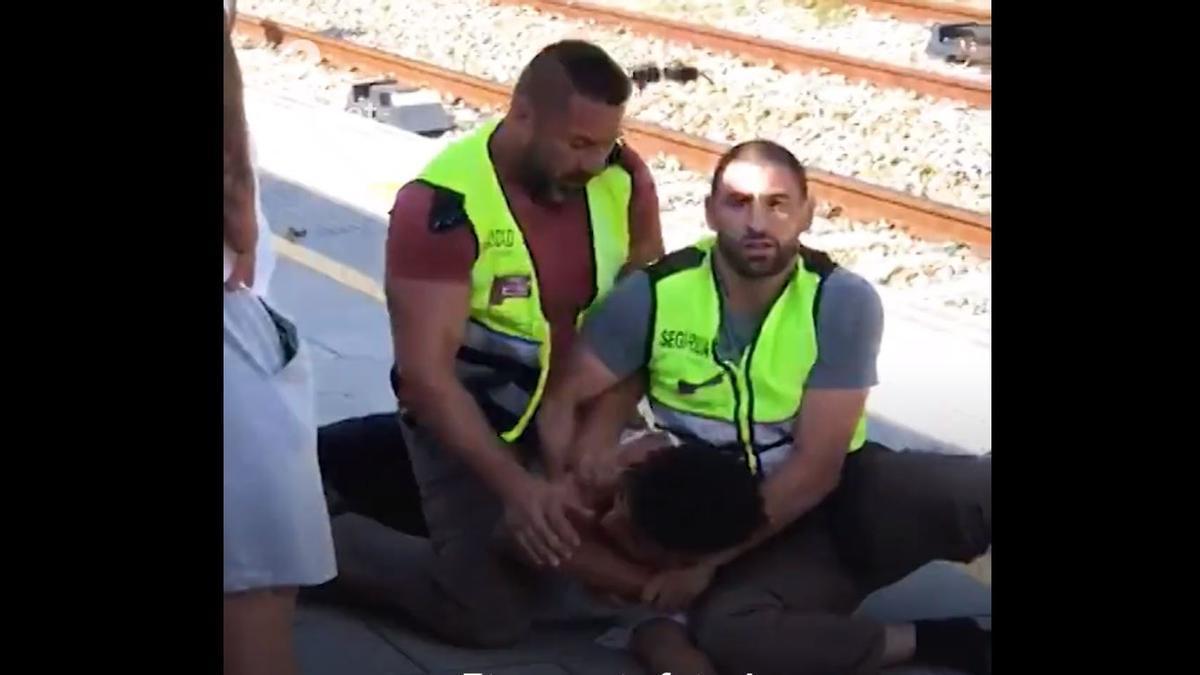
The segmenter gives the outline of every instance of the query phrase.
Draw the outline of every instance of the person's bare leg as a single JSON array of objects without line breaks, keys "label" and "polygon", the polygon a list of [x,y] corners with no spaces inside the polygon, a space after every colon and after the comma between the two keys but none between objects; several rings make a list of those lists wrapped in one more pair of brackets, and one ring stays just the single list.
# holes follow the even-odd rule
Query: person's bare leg
[{"label": "person's bare leg", "polygon": [[297,675],[299,671],[293,644],[293,621],[296,591],[293,587],[229,594],[224,595],[223,628],[224,646],[223,651],[224,675]]},{"label": "person's bare leg", "polygon": [[640,624],[633,632],[630,643],[630,650],[641,665],[653,674],[668,673],[675,675],[717,675],[716,669],[706,655],[691,642],[685,627],[669,619],[659,618]]}]

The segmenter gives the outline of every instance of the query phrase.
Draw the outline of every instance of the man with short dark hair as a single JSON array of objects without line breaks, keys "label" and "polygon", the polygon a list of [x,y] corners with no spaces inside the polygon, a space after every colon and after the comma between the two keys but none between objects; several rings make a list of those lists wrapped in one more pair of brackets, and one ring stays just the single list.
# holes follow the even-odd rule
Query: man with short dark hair
[{"label": "man with short dark hair", "polygon": [[519,640],[531,625],[534,572],[496,551],[493,533],[502,522],[530,559],[557,567],[570,557],[580,538],[568,515],[591,517],[572,482],[564,478],[562,456],[540,453],[528,433],[547,381],[561,368],[582,315],[608,292],[623,270],[641,267],[663,254],[654,182],[645,164],[618,139],[631,84],[623,71],[600,47],[568,39],[543,48],[521,73],[507,114],[446,147],[395,199],[388,235],[386,285],[396,365],[391,377],[431,539],[412,538],[350,513],[333,519],[340,574],[335,586],[348,595],[398,609],[445,640],[468,646],[500,646]]},{"label": "man with short dark hair", "polygon": [[[603,468],[620,428],[575,430],[580,405],[597,397],[608,399],[629,381],[643,382],[656,425],[682,439],[739,459],[761,482],[767,521],[751,539],[691,566],[659,573],[643,590],[643,599],[664,610],[689,607],[688,625],[694,639],[720,671],[772,675],[875,673],[882,667],[914,660],[976,673],[990,672],[990,634],[968,618],[888,625],[852,613],[868,594],[939,558],[967,562],[985,553],[991,543],[991,460],[889,450],[867,439],[865,407],[869,389],[877,383],[876,362],[882,335],[882,305],[871,284],[798,241],[812,221],[815,202],[808,191],[804,168],[786,148],[760,139],[733,147],[717,164],[706,206],[707,221],[717,236],[673,253],[625,279],[589,316],[569,367],[546,395],[537,421],[547,453],[572,451],[567,463],[582,476],[612,474]],[[678,628],[661,634],[682,644]]]}]

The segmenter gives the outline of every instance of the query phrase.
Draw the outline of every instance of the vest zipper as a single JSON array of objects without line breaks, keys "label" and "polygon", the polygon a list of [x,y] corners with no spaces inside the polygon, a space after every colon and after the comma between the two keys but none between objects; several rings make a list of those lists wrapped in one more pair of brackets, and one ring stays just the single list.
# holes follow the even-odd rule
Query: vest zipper
[{"label": "vest zipper", "polygon": [[717,354],[717,344],[720,339],[720,323],[724,316],[724,299],[720,281],[713,258],[713,251],[708,251],[708,264],[717,300],[717,318],[716,337],[713,341],[711,348],[711,355],[713,359],[726,373],[733,391],[734,399],[734,424],[738,441],[746,457],[746,463],[752,474],[758,474],[758,462],[749,438],[743,433],[742,422],[742,406],[740,384],[733,368]]},{"label": "vest zipper", "polygon": [[[792,275],[775,296],[772,300],[747,346],[741,366],[747,401],[746,428],[746,436],[745,441],[747,455],[753,457],[756,473],[760,463],[755,444],[754,423],[754,398],[753,383],[751,375],[753,358],[763,330],[776,305],[796,281],[794,270]],[[739,435],[741,430],[739,419]]]},{"label": "vest zipper", "polygon": [[748,438],[743,434],[742,421],[742,404],[740,387],[736,376],[732,367],[717,356],[714,349],[713,355],[716,362],[727,374],[734,397],[734,422],[738,440],[746,456],[747,465],[753,475],[758,473],[758,461]]},{"label": "vest zipper", "polygon": [[754,469],[756,474],[759,466],[759,457],[755,445],[756,441],[754,431],[754,394],[751,376],[751,364],[761,331],[761,323],[760,328],[756,333],[753,340],[747,345],[745,357],[741,370],[745,387],[746,399],[746,434],[745,443],[747,455],[754,458]]}]

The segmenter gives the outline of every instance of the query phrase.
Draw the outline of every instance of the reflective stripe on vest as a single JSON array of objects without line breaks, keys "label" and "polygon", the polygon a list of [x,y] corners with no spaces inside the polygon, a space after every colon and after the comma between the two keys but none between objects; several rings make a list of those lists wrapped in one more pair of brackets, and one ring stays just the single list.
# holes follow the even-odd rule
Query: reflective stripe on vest
[{"label": "reflective stripe on vest", "polygon": [[[803,384],[817,358],[814,305],[822,276],[802,262],[769,309],[757,335],[736,363],[718,359],[717,345],[723,301],[712,265],[713,238],[673,254],[650,268],[654,291],[654,325],[648,365],[650,403],[658,425],[679,435],[722,448],[735,448],[754,473],[769,471],[792,451],[792,432],[804,390]],[[866,440],[866,414],[860,418],[848,451],[858,450]]]},{"label": "reflective stripe on vest", "polygon": [[[493,427],[505,441],[514,441],[526,429],[541,399],[549,369],[551,345],[550,328],[540,305],[540,287],[532,257],[498,180],[487,145],[500,120],[491,120],[469,135],[447,146],[424,170],[418,179],[432,186],[460,194],[478,245],[478,255],[471,271],[470,317],[455,367],[460,379],[479,404]],[[613,164],[586,185],[587,210],[593,250],[594,294],[584,313],[609,293],[629,255],[628,210],[632,192],[632,177],[622,168]]]}]

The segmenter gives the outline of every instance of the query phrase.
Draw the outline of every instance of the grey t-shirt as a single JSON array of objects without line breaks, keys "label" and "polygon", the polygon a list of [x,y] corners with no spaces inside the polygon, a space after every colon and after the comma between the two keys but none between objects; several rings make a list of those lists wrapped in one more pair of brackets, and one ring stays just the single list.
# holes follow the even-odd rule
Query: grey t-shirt
[{"label": "grey t-shirt", "polygon": [[[867,388],[878,384],[877,359],[883,330],[883,314],[881,301],[877,292],[866,279],[840,266],[832,272],[824,283],[816,325],[818,357],[806,383],[806,387],[821,389]],[[623,279],[585,321],[582,331],[582,338],[613,374],[622,379],[644,365],[647,358],[648,332],[651,328],[651,283],[645,271],[637,271]],[[735,314],[725,308],[719,331],[717,350],[720,358],[736,361],[755,336],[763,316]]]}]

